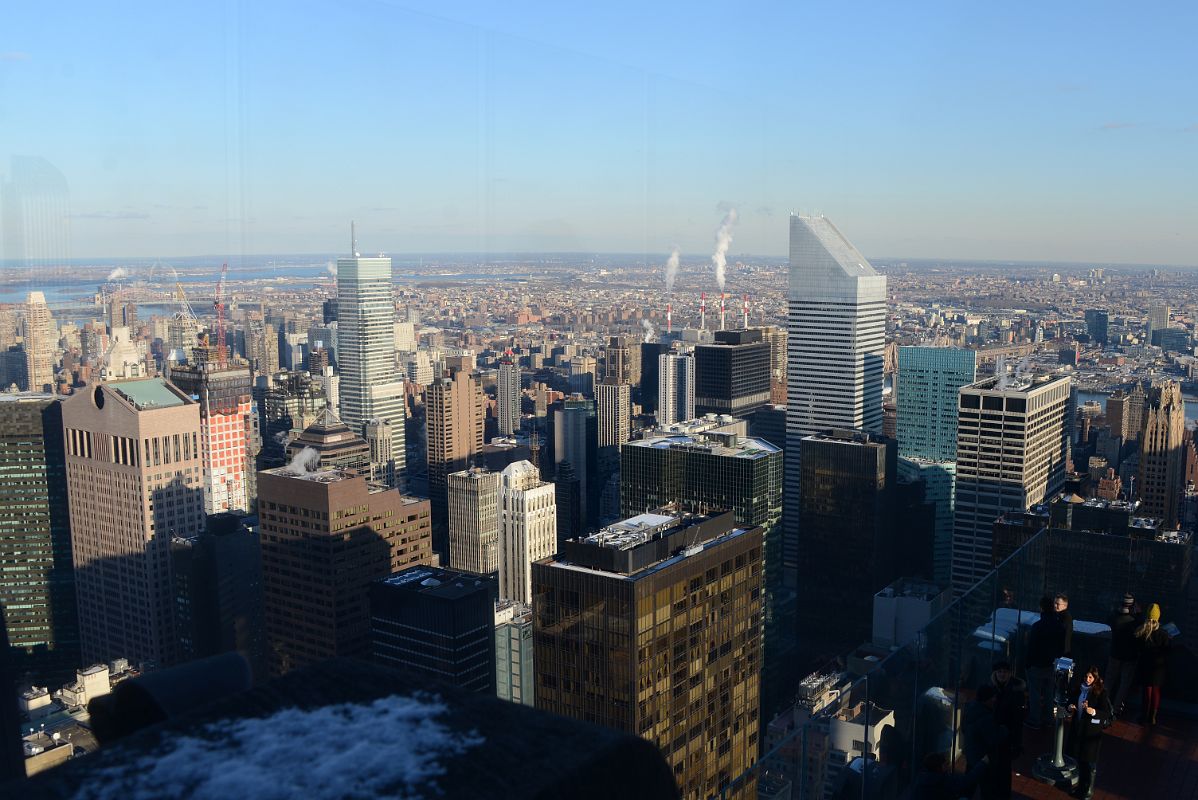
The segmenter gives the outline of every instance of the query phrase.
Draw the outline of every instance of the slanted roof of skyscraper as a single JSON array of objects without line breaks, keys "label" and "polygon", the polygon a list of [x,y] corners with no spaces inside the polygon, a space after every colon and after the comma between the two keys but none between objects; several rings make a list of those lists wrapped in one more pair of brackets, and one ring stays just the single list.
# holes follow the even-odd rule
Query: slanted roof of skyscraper
[{"label": "slanted roof of skyscraper", "polygon": [[821,216],[812,217],[797,215],[795,217],[819,243],[828,257],[811,266],[818,267],[839,267],[847,277],[874,276],[878,274],[863,255],[846,239],[830,220]]},{"label": "slanted roof of skyscraper", "polygon": [[107,383],[105,386],[123,396],[139,410],[181,406],[192,402],[183,393],[161,378],[149,378],[151,379]]}]

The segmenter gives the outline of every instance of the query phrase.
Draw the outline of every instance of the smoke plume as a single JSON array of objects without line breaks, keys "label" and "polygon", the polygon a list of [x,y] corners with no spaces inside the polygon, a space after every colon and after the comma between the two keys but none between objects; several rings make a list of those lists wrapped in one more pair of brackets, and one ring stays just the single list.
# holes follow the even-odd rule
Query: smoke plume
[{"label": "smoke plume", "polygon": [[716,233],[716,248],[711,258],[715,268],[717,282],[722,293],[725,287],[726,256],[732,240],[732,228],[737,221],[738,217],[737,211],[733,208],[727,212]]},{"label": "smoke plume", "polygon": [[665,272],[666,289],[667,293],[672,292],[679,267],[680,251],[678,246],[674,246],[666,263]]},{"label": "smoke plume", "polygon": [[319,455],[318,451],[311,447],[305,447],[294,455],[286,467],[287,471],[301,475],[314,470],[318,464],[319,460]]},{"label": "smoke plume", "polygon": [[647,343],[651,342],[655,334],[655,328],[648,319],[642,319],[641,321],[644,331],[643,342]]},{"label": "smoke plume", "polygon": [[336,262],[331,260],[326,263],[326,270],[332,277],[336,278],[338,273],[337,268]]},{"label": "smoke plume", "polygon": [[130,272],[123,267],[117,267],[110,272],[107,277],[107,282],[111,282],[120,280],[129,276]]}]

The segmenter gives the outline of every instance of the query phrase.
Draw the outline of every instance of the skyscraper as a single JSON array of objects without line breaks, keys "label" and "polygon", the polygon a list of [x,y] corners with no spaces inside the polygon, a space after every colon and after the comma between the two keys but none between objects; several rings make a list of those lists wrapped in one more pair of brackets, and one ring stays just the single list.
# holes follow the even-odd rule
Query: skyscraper
[{"label": "skyscraper", "polygon": [[539,470],[529,461],[520,461],[507,466],[501,474],[499,544],[499,596],[504,599],[517,601],[527,604],[531,603],[531,563],[552,556],[556,550],[557,538],[556,490],[554,484],[540,480]]},{"label": "skyscraper", "polygon": [[478,574],[490,574],[499,570],[499,499],[501,474],[483,469],[472,468],[447,475],[449,564],[451,569]]},{"label": "skyscraper", "polygon": [[1085,319],[1087,332],[1092,342],[1101,345],[1106,345],[1108,342],[1108,331],[1109,315],[1106,310],[1094,309],[1085,310]]},{"label": "skyscraper", "polygon": [[695,378],[695,415],[711,413],[743,417],[768,404],[770,399],[770,371],[771,363],[770,344],[763,340],[761,329],[715,331],[714,343],[696,345],[694,352]]},{"label": "skyscraper", "polygon": [[640,344],[641,377],[640,388],[640,400],[644,414],[656,414],[659,388],[659,359],[662,354],[669,351],[669,345],[658,342],[649,342]]},{"label": "skyscraper", "polygon": [[361,436],[369,420],[379,419],[390,423],[393,440],[395,486],[403,486],[405,462],[404,424],[405,406],[403,381],[397,371],[394,328],[395,316],[392,292],[392,259],[384,257],[364,258],[355,252],[350,257],[338,259],[337,274],[338,297],[337,359],[340,366],[340,383],[341,419]]},{"label": "skyscraper", "polygon": [[535,701],[532,609],[528,604],[510,600],[501,600],[495,604],[495,647],[496,693],[499,698],[512,702],[532,706]]},{"label": "skyscraper", "polygon": [[693,355],[685,354],[663,353],[659,356],[658,367],[658,387],[657,422],[661,426],[692,419],[695,415],[695,361]]},{"label": "skyscraper", "polygon": [[596,383],[597,367],[596,361],[593,357],[577,355],[570,359],[569,372],[569,383],[571,392],[583,394],[589,396],[593,396]]},{"label": "skyscraper", "polygon": [[618,450],[621,445],[630,439],[631,386],[626,383],[610,383],[606,380],[597,387],[596,393],[598,421],[598,444],[601,456],[605,448]]},{"label": "skyscraper", "polygon": [[834,656],[869,638],[874,594],[900,576],[896,562],[900,547],[896,534],[896,451],[894,442],[873,434],[838,430],[801,439],[801,501],[797,511],[799,531],[798,624],[799,649],[807,656]]},{"label": "skyscraper", "polygon": [[520,407],[521,397],[520,369],[517,360],[510,351],[499,361],[498,378],[496,392],[498,411],[498,428],[501,435],[512,436],[520,431],[521,411]]},{"label": "skyscraper", "polygon": [[1107,423],[1112,435],[1121,437],[1124,442],[1138,440],[1143,422],[1146,397],[1142,384],[1137,380],[1128,391],[1118,390],[1108,397],[1105,408]]},{"label": "skyscraper", "polygon": [[0,535],[0,561],[7,567],[0,575],[0,605],[4,606],[15,674],[28,673],[35,681],[49,683],[68,679],[81,662],[67,497],[61,402],[49,394],[0,394]]},{"label": "skyscraper", "polygon": [[535,706],[548,712],[583,719],[640,736],[656,744],[670,764],[683,798],[719,797],[756,759],[758,751],[762,561],[761,528],[738,526],[730,512],[706,517],[651,513],[628,519],[581,539],[566,542],[562,556],[533,564]]},{"label": "skyscraper", "polygon": [[584,528],[593,524],[597,516],[598,495],[600,488],[597,473],[597,424],[595,402],[578,394],[574,394],[562,402],[562,408],[555,411],[554,420],[554,461],[559,470],[564,461],[569,463],[578,482],[579,492],[578,516]]},{"label": "skyscraper", "polygon": [[271,672],[277,675],[303,665],[337,656],[362,656],[370,652],[370,613],[368,594],[370,584],[402,569],[433,563],[428,501],[405,497],[398,490],[369,486],[366,476],[339,469],[308,470],[302,465],[267,470],[258,474],[260,531],[263,577],[263,606]]},{"label": "skyscraper", "polygon": [[885,348],[886,278],[876,272],[862,254],[825,217],[790,216],[790,236],[787,344],[788,349],[785,507],[785,551],[797,552],[802,484],[801,453],[803,438],[833,429],[882,432],[883,357]]},{"label": "skyscraper", "polygon": [[1152,332],[1166,330],[1169,326],[1170,314],[1170,309],[1169,305],[1160,304],[1149,307],[1146,326],[1150,342]]},{"label": "skyscraper", "polygon": [[95,385],[63,401],[67,482],[83,659],[88,664],[126,656],[132,663],[170,664],[176,657],[170,554],[170,538],[196,536],[204,527],[203,473],[199,404],[165,380],[156,378]]},{"label": "skyscraper", "polygon": [[783,451],[765,440],[696,426],[692,429],[655,435],[627,443],[621,451],[620,489],[621,513],[628,517],[669,504],[689,513],[717,509],[733,511],[738,525],[762,528],[765,600],[764,610],[764,658],[762,681],[763,713],[769,714],[789,690],[788,677],[793,654],[797,552],[783,553],[782,532]]},{"label": "skyscraper", "polygon": [[369,591],[372,657],[379,663],[423,674],[436,681],[479,692],[493,692],[495,685],[495,582],[493,578],[426,566],[401,570],[371,585]]},{"label": "skyscraper", "polygon": [[55,388],[55,369],[57,346],[56,328],[43,292],[35,291],[29,293],[26,302],[23,329],[23,347],[26,365],[27,387],[32,392],[53,392]]},{"label": "skyscraper", "polygon": [[316,419],[291,440],[287,447],[286,454],[287,461],[294,461],[306,448],[315,451],[316,463],[322,469],[349,469],[360,475],[369,475],[370,453],[369,444],[359,435],[355,433],[329,409],[325,408]]},{"label": "skyscraper", "polygon": [[1067,420],[1072,411],[1069,377],[1038,379],[1003,375],[991,377],[962,388],[959,395],[958,439],[955,496],[955,515],[952,556],[952,585],[958,595],[970,589],[993,568],[992,539],[994,521],[1006,511],[1021,512],[1053,496],[1064,484],[1068,442]]},{"label": "skyscraper", "polygon": [[955,461],[957,448],[958,396],[960,388],[974,382],[976,371],[976,351],[953,348],[925,347],[900,347],[898,360],[897,405],[898,452],[900,456],[938,462]]},{"label": "skyscraper", "polygon": [[247,485],[248,473],[255,469],[254,456],[250,451],[252,403],[251,373],[248,364],[228,362],[222,363],[199,356],[192,364],[172,366],[169,373],[171,382],[199,403],[201,431],[201,451],[204,467],[204,491],[205,513],[209,515],[232,511],[248,513],[251,509]]},{"label": "skyscraper", "polygon": [[1145,405],[1140,437],[1140,453],[1136,492],[1141,502],[1139,514],[1160,519],[1162,529],[1175,530],[1178,526],[1182,495],[1185,458],[1184,452],[1185,410],[1180,385],[1174,380],[1150,388]]},{"label": "skyscraper", "polygon": [[391,427],[391,423],[378,419],[372,419],[365,425],[365,437],[369,450],[369,474],[372,482],[388,486],[395,486],[395,466],[396,460],[393,453],[394,437]]},{"label": "skyscraper", "polygon": [[430,383],[426,389],[425,415],[427,435],[427,458],[429,491],[434,517],[434,547],[443,558],[448,556],[447,541],[442,532],[448,519],[447,492],[447,474],[467,469],[475,456],[482,451],[484,442],[484,397],[480,382],[475,375],[465,369],[455,369]]},{"label": "skyscraper", "polygon": [[639,385],[641,381],[641,352],[640,345],[628,336],[610,336],[605,354],[605,372],[603,380],[607,382],[634,385]]}]

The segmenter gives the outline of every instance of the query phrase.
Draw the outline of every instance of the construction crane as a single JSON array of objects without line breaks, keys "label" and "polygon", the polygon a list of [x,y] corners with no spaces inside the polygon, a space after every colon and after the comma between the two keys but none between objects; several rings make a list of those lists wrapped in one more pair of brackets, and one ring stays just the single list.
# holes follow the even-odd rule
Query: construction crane
[{"label": "construction crane", "polygon": [[222,266],[219,280],[215,288],[214,307],[216,315],[215,331],[216,341],[216,362],[223,367],[226,362],[226,342],[224,288],[228,269],[227,261]]}]

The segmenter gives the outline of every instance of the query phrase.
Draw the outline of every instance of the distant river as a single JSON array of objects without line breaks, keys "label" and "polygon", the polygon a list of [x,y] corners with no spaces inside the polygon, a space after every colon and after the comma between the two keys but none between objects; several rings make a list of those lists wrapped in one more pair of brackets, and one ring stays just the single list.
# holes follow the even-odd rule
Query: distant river
[{"label": "distant river", "polygon": [[[1079,392],[1077,398],[1079,407],[1088,401],[1097,401],[1105,410],[1105,404],[1108,394],[1100,392]],[[1187,398],[1185,404],[1186,411],[1185,412],[1187,426],[1192,426],[1198,419],[1198,400],[1191,399]]]}]

